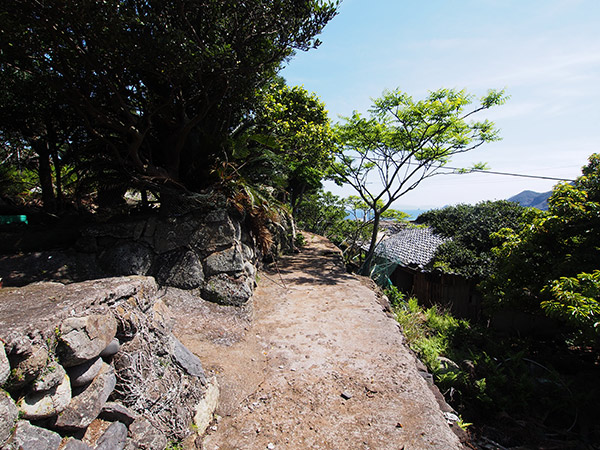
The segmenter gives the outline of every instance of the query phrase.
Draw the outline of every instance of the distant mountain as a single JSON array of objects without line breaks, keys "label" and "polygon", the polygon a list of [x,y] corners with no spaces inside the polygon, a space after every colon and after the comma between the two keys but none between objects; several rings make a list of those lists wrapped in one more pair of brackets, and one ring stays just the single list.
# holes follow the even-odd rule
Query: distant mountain
[{"label": "distant mountain", "polygon": [[523,206],[530,207],[534,207],[541,210],[548,210],[548,205],[547,201],[552,193],[552,191],[541,193],[536,192],[528,190],[526,190],[514,196],[513,196],[508,199],[510,201],[516,202]]}]

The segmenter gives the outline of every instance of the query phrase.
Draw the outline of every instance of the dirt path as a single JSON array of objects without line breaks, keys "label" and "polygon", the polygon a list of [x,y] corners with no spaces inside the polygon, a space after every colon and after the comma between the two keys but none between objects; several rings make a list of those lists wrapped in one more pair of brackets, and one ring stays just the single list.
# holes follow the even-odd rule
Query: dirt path
[{"label": "dirt path", "polygon": [[200,357],[207,370],[216,374],[222,390],[218,413],[221,417],[205,437],[201,448],[206,450],[261,449],[386,449],[438,449],[449,450],[462,448],[450,429],[424,379],[418,374],[413,357],[403,344],[403,339],[396,323],[386,315],[374,292],[361,279],[345,274],[339,253],[325,238],[308,235],[308,244],[300,254],[284,257],[279,263],[280,274],[276,272],[262,272],[253,303],[253,313],[204,304],[200,306],[182,298],[169,301],[177,317],[176,333],[186,346]]}]

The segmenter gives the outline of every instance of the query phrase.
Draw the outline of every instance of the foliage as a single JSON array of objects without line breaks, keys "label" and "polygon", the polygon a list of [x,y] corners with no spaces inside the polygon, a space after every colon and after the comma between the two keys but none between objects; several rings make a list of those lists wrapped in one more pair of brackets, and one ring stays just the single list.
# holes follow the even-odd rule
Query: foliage
[{"label": "foliage", "polygon": [[327,237],[338,245],[340,240],[335,238],[340,232],[339,228],[341,223],[346,219],[347,214],[344,201],[339,197],[328,191],[326,192],[319,190],[317,193],[306,195],[300,203],[296,217],[299,228]]},{"label": "foliage", "polygon": [[542,309],[550,316],[563,319],[582,328],[591,330],[593,329],[598,330],[600,326],[600,270],[596,270],[592,273],[581,273],[574,277],[562,277],[558,280],[553,280],[544,289],[549,290],[552,296],[552,300],[546,300],[541,302]]},{"label": "foliage", "polygon": [[[404,301],[395,291],[385,290],[394,305],[394,313],[410,346],[433,374],[435,382],[448,401],[466,420],[479,424],[488,420],[494,422],[498,415],[536,422],[538,426],[544,426],[546,420],[554,433],[568,429],[577,417],[575,406],[576,400],[562,376],[548,364],[541,364],[528,356],[535,351],[533,343],[524,339],[501,337],[490,330],[455,318],[437,308],[422,308],[414,297]],[[457,366],[440,363],[440,357],[450,358]],[[554,423],[557,417],[569,423]]]},{"label": "foliage", "polygon": [[[96,175],[108,168],[126,188],[138,185],[159,189],[164,185],[197,190],[214,183],[214,167],[220,161],[231,161],[231,135],[253,112],[257,104],[256,92],[270,83],[281,66],[297,50],[305,51],[320,44],[315,37],[336,14],[337,5],[316,0],[289,0],[242,2],[232,0],[184,2],[157,0],[138,2],[128,0],[44,2],[18,0],[0,3],[0,39],[3,44],[0,53],[0,89],[6,109],[19,114],[3,115],[0,127],[2,134],[13,133],[27,145],[36,146],[41,164],[71,146],[76,154],[73,162],[86,164]],[[49,166],[60,161],[60,157],[40,169],[49,201],[52,181]],[[29,101],[33,95],[40,101]]]},{"label": "foliage", "polygon": [[468,277],[478,277],[483,278],[490,275],[494,271],[493,256],[491,250],[495,245],[490,235],[504,228],[518,228],[522,222],[522,217],[527,209],[516,203],[502,200],[500,201],[486,201],[473,205],[462,204],[429,211],[420,215],[415,222],[431,226],[436,233],[452,239],[439,247],[432,262],[433,267]]},{"label": "foliage", "polygon": [[[377,231],[381,216],[398,198],[418,186],[421,181],[436,174],[454,155],[472,150],[487,142],[499,140],[498,132],[490,121],[469,121],[470,117],[481,111],[505,102],[506,98],[503,91],[490,91],[473,110],[467,111],[468,106],[473,102],[473,97],[465,92],[449,89],[440,89],[429,94],[424,100],[414,101],[412,97],[398,90],[386,92],[374,102],[368,119],[356,112],[336,127],[337,136],[342,145],[337,153],[336,173],[339,178],[354,188],[361,198],[374,212],[374,225],[369,248],[362,270],[366,275],[369,271],[377,240]],[[376,178],[380,182],[375,189],[368,185]]]},{"label": "foliage", "polygon": [[245,123],[235,137],[236,143],[233,157],[240,162],[240,171],[245,177],[287,192],[292,209],[296,209],[298,203],[304,194],[312,192],[321,187],[321,180],[326,174],[331,164],[334,138],[325,106],[314,93],[310,93],[300,86],[290,87],[284,84],[283,80],[279,79],[258,93],[259,102],[252,117]]},{"label": "foliage", "polygon": [[534,215],[529,222],[519,228],[502,230],[495,235],[500,244],[494,250],[498,258],[497,270],[484,285],[486,295],[491,304],[498,306],[507,305],[538,311],[540,307],[552,316],[564,319],[586,332],[598,331],[598,279],[596,273],[600,259],[600,154],[595,154],[590,157],[588,165],[583,168],[583,174],[572,184],[563,183],[556,186],[549,200],[549,213]]},{"label": "foliage", "polygon": [[301,232],[297,232],[295,237],[294,244],[295,246],[300,247],[304,247],[307,243],[305,236]]}]

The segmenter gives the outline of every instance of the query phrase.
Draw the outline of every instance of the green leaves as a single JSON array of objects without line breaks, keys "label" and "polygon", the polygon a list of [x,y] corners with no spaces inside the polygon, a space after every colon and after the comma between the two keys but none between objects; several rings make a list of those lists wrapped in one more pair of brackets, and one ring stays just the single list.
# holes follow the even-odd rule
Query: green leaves
[{"label": "green leaves", "polygon": [[[381,97],[373,100],[373,105],[369,112],[368,119],[356,112],[334,128],[339,144],[336,154],[337,163],[333,167],[339,178],[352,187],[374,212],[376,224],[382,214],[400,197],[418,186],[421,181],[438,173],[439,169],[448,163],[453,155],[473,150],[484,143],[499,139],[498,131],[490,121],[470,122],[465,119],[484,109],[503,103],[506,99],[504,92],[491,91],[482,100],[482,104],[466,113],[466,109],[473,101],[473,96],[463,90],[441,89],[431,92],[425,99],[417,101],[407,94],[397,89],[393,91],[385,91]],[[366,257],[363,273],[367,273],[377,240],[377,225],[372,234],[370,247]],[[368,185],[377,179],[375,187]]]},{"label": "green leaves", "polygon": [[552,293],[552,299],[540,302],[542,309],[550,316],[563,319],[580,327],[600,333],[600,270],[596,270],[591,273],[581,273],[574,277],[562,277],[549,283],[543,290]]},{"label": "green leaves", "polygon": [[495,249],[498,265],[495,273],[484,285],[488,299],[498,305],[507,304],[534,311],[542,309],[546,314],[562,319],[587,332],[597,329],[598,318],[600,245],[600,199],[597,188],[600,183],[599,154],[590,156],[589,164],[583,168],[583,175],[572,184],[563,183],[556,186],[549,200],[549,211],[545,214],[539,214],[527,217],[522,226],[510,231],[506,230],[495,236],[502,243]]},{"label": "green leaves", "polygon": [[431,226],[436,232],[452,239],[439,247],[433,261],[433,267],[446,272],[457,273],[467,277],[485,277],[494,272],[494,255],[492,249],[494,245],[494,234],[509,227],[519,228],[527,209],[515,203],[502,200],[481,202],[475,205],[462,204],[429,211],[423,214],[416,221]]}]

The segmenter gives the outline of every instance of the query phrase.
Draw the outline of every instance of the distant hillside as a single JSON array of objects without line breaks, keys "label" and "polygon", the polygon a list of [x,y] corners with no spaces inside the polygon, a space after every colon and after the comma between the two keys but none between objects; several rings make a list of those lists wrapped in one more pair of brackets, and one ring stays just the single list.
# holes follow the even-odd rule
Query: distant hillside
[{"label": "distant hillside", "polygon": [[529,207],[533,207],[537,208],[541,210],[548,210],[548,205],[547,201],[552,192],[551,191],[540,193],[528,190],[526,190],[514,196],[513,196],[508,199],[510,201],[516,202],[523,206]]}]

